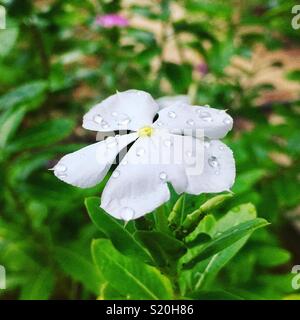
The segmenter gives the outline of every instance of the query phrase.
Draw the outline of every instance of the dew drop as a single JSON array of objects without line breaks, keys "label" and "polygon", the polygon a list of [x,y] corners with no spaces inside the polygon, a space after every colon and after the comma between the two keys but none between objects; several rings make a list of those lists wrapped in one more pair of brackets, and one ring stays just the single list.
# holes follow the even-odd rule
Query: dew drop
[{"label": "dew drop", "polygon": [[118,142],[117,142],[116,138],[112,137],[110,137],[106,139],[106,147],[110,149],[116,146],[117,146]]},{"label": "dew drop", "polygon": [[219,166],[219,163],[216,157],[215,156],[211,156],[208,160],[208,163],[211,167],[216,168]]},{"label": "dew drop", "polygon": [[187,125],[190,126],[194,126],[195,123],[193,119],[190,119],[186,121]]},{"label": "dew drop", "polygon": [[128,161],[127,160],[123,160],[122,162],[122,166],[123,164],[124,166],[128,164]]},{"label": "dew drop", "polygon": [[139,157],[144,155],[145,153],[145,149],[143,148],[137,148],[136,151],[136,155]]},{"label": "dew drop", "polygon": [[207,111],[200,111],[199,114],[199,118],[204,121],[208,122],[212,122],[213,120],[210,113]]},{"label": "dew drop", "polygon": [[161,172],[159,175],[160,180],[162,181],[166,181],[168,176],[167,176],[166,172]]},{"label": "dew drop", "polygon": [[104,120],[101,122],[101,126],[104,130],[105,129],[109,128],[109,124],[105,121]]},{"label": "dew drop", "polygon": [[120,171],[119,170],[115,170],[112,174],[113,179],[114,178],[118,178],[120,175]]},{"label": "dew drop", "polygon": [[220,171],[218,170],[216,170],[215,173],[215,175],[220,175]]},{"label": "dew drop", "polygon": [[117,117],[118,113],[117,112],[113,112],[110,114],[114,117]]},{"label": "dew drop", "polygon": [[223,145],[220,145],[219,148],[219,150],[223,151],[225,149]]},{"label": "dew drop", "polygon": [[232,123],[231,119],[227,117],[227,119],[226,117],[223,121],[224,124],[228,125]]},{"label": "dew drop", "polygon": [[186,156],[190,158],[193,157],[193,153],[191,151],[187,151],[186,154]]},{"label": "dew drop", "polygon": [[103,117],[99,114],[98,114],[93,117],[93,121],[98,124],[101,124],[103,120]]},{"label": "dew drop", "polygon": [[175,119],[177,116],[175,112],[173,111],[169,111],[168,114],[169,117],[173,119]]},{"label": "dew drop", "polygon": [[160,127],[164,124],[160,121],[159,121],[156,123],[158,127]]},{"label": "dew drop", "polygon": [[121,114],[118,120],[118,125],[128,125],[131,121],[131,120],[127,114]]}]

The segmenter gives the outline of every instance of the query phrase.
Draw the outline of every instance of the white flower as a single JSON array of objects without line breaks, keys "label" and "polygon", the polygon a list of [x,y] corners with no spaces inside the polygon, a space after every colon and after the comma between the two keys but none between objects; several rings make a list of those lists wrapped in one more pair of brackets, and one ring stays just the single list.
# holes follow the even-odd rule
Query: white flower
[{"label": "white flower", "polygon": [[[199,106],[190,106],[186,96],[181,96],[177,99],[173,97],[165,97],[155,101],[147,92],[135,90],[130,90],[123,92],[119,92],[93,107],[83,118],[83,127],[90,130],[107,133],[114,131],[130,130],[130,133],[108,138],[63,157],[54,168],[54,174],[63,181],[75,186],[86,188],[96,185],[104,178],[115,159],[129,144],[133,144],[112,174],[104,189],[101,199],[101,207],[107,212],[116,218],[126,220],[136,219],[152,211],[170,199],[170,193],[167,182],[171,183],[178,194],[184,192],[192,194],[222,192],[230,189],[234,182],[235,176],[235,164],[231,150],[218,139],[223,138],[232,127],[233,120],[226,112],[212,108]],[[202,159],[202,170],[189,174],[192,159]],[[174,161],[174,155],[182,155],[184,161]],[[197,136],[198,129],[203,130],[204,140]],[[156,114],[159,118],[153,123]]]}]

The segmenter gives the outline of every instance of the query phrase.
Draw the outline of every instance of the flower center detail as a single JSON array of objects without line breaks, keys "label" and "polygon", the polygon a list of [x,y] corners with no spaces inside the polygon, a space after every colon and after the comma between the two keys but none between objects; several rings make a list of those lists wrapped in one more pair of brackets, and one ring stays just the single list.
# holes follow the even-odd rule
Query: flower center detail
[{"label": "flower center detail", "polygon": [[140,128],[138,131],[139,137],[148,137],[146,136],[150,137],[153,134],[154,128],[153,128],[149,126],[147,126]]}]

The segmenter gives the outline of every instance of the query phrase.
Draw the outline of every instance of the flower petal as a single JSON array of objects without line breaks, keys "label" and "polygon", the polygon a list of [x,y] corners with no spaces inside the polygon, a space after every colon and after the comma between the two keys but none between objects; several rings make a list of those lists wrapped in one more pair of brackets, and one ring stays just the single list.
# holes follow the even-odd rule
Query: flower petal
[{"label": "flower petal", "polygon": [[160,109],[166,108],[167,107],[172,106],[176,104],[182,104],[182,103],[186,104],[190,104],[190,99],[188,95],[178,95],[176,96],[165,96],[158,99],[156,99],[156,101],[158,104]]},{"label": "flower petal", "polygon": [[198,175],[188,175],[188,187],[185,192],[192,194],[209,193],[215,193],[225,191],[229,191],[233,184],[235,179],[236,170],[235,167],[235,163],[231,149],[219,140],[208,140],[205,142],[204,159],[204,163],[203,172]]},{"label": "flower petal", "polygon": [[120,151],[130,143],[137,139],[138,135],[136,132],[122,136],[110,137],[103,141],[90,145],[63,157],[54,168],[54,174],[61,180],[74,186],[85,188],[92,187],[101,181],[107,173],[111,165]]},{"label": "flower petal", "polygon": [[154,124],[154,127],[166,128],[171,132],[178,133],[182,133],[184,129],[184,134],[189,135],[196,135],[196,129],[204,129],[204,136],[213,139],[218,139],[223,137],[232,129],[233,121],[231,117],[223,110],[200,106],[192,106],[185,104],[176,104],[158,111],[159,117]]},{"label": "flower petal", "polygon": [[92,108],[83,118],[83,127],[90,130],[103,132],[118,130],[131,130],[136,131],[144,126],[152,124],[154,117],[158,110],[158,106],[154,99],[147,92],[136,90],[130,90],[122,92],[117,92],[116,94],[109,97]]},{"label": "flower petal", "polygon": [[[170,196],[167,184],[167,182],[171,183],[177,193],[183,193],[188,187],[188,179],[187,175],[197,162],[196,154],[203,156],[203,142],[190,136],[182,136],[170,134],[160,130],[156,130],[155,134],[151,137],[139,138],[133,145],[118,167],[112,175],[105,188],[102,194],[101,207],[116,218],[126,220],[136,219],[152,211],[168,200]],[[201,166],[198,170],[203,171]]]}]

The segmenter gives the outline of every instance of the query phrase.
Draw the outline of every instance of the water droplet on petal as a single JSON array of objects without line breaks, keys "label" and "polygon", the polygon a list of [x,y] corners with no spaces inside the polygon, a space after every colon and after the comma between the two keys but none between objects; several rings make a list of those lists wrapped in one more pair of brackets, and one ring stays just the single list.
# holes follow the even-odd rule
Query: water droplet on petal
[{"label": "water droplet on petal", "polygon": [[131,121],[131,120],[127,114],[121,114],[118,120],[118,125],[123,125],[121,126],[128,125]]},{"label": "water droplet on petal", "polygon": [[220,175],[220,171],[218,170],[216,170],[215,173],[215,175]]},{"label": "water droplet on petal", "polygon": [[159,121],[155,123],[158,125],[156,126],[160,127],[164,124],[160,121]]},{"label": "water droplet on petal", "polygon": [[216,168],[219,166],[219,163],[216,157],[215,156],[211,156],[208,160],[208,163],[211,167]]},{"label": "water droplet on petal", "polygon": [[101,124],[103,120],[103,117],[99,114],[98,114],[93,117],[93,121],[98,124]]},{"label": "water droplet on petal", "polygon": [[228,117],[224,119],[223,122],[224,124],[228,125],[232,123],[232,120]]},{"label": "water droplet on petal", "polygon": [[171,147],[173,143],[172,142],[172,141],[168,139],[164,141],[164,145],[167,147]]},{"label": "water droplet on petal", "polygon": [[112,174],[113,179],[114,178],[118,178],[120,175],[120,171],[119,170],[115,170]]},{"label": "water droplet on petal", "polygon": [[190,119],[186,121],[187,125],[190,126],[194,126],[195,123],[193,119]]},{"label": "water droplet on petal", "polygon": [[143,148],[137,148],[136,151],[136,155],[139,157],[145,154],[145,149]]},{"label": "water droplet on petal", "polygon": [[109,124],[105,121],[104,120],[101,122],[101,126],[104,130],[105,129],[109,128]]},{"label": "water droplet on petal", "polygon": [[116,146],[117,146],[118,142],[116,138],[112,137],[110,137],[106,139],[106,147],[110,149]]},{"label": "water droplet on petal", "polygon": [[191,151],[187,151],[186,153],[187,157],[191,157],[189,158],[193,157],[193,153]]},{"label": "water droplet on petal", "polygon": [[125,221],[128,221],[134,218],[135,212],[132,208],[128,207],[124,207],[121,211],[121,215],[120,213],[121,218]]},{"label": "water droplet on petal", "polygon": [[122,162],[122,166],[123,164],[124,166],[128,164],[128,161],[127,160],[123,160]]},{"label": "water droplet on petal", "polygon": [[220,145],[219,148],[219,150],[223,151],[225,149],[223,145]]},{"label": "water droplet on petal", "polygon": [[199,118],[204,121],[208,122],[212,122],[213,120],[210,113],[207,111],[200,111],[199,114]]},{"label": "water droplet on petal", "polygon": [[161,172],[159,175],[160,180],[162,181],[166,181],[167,180],[167,176],[168,177],[166,172]]},{"label": "water droplet on petal", "polygon": [[168,114],[169,117],[173,119],[175,119],[177,116],[175,112],[173,111],[169,111]]},{"label": "water droplet on petal", "polygon": [[117,112],[113,112],[110,114],[114,117],[117,117],[118,113]]}]

